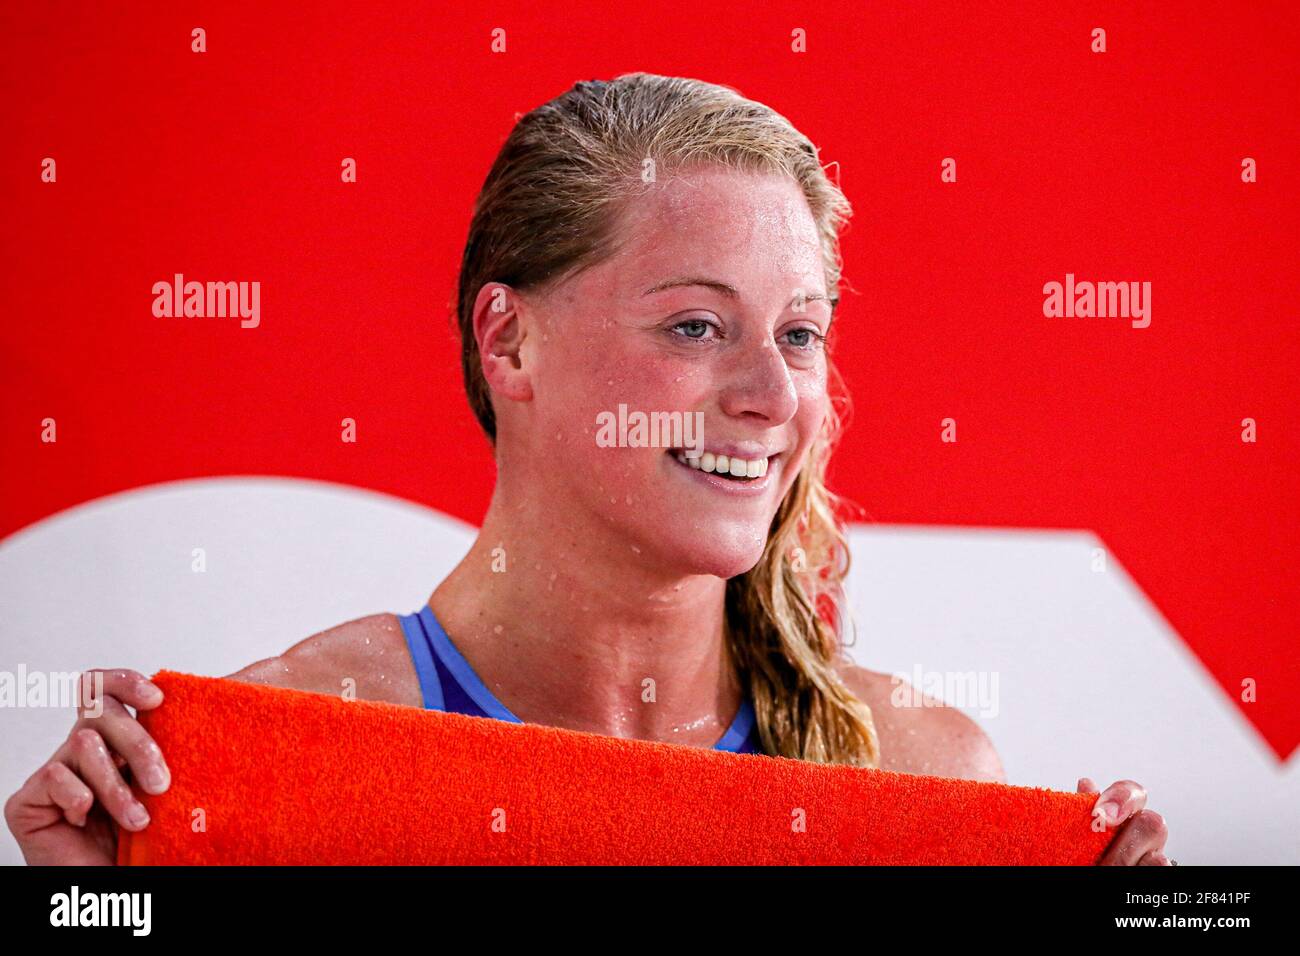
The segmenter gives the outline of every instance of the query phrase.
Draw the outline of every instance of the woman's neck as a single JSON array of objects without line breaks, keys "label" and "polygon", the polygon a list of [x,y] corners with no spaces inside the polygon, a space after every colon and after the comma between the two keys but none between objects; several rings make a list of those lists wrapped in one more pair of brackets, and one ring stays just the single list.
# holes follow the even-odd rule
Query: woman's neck
[{"label": "woman's neck", "polygon": [[610,735],[712,747],[732,722],[743,694],[724,644],[725,581],[712,575],[674,576],[658,573],[625,542],[608,541],[599,529],[573,526],[531,494],[514,506],[499,489],[471,551],[432,595],[429,604],[453,642],[494,695],[522,721]]}]

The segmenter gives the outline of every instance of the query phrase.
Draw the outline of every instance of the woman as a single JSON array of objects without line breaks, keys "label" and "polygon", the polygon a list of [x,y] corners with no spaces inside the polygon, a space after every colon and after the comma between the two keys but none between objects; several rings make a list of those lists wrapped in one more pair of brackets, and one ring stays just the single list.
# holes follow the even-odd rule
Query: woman
[{"label": "woman", "polygon": [[[850,210],[825,174],[812,144],[780,115],[725,88],[690,80],[632,73],[610,82],[584,82],[519,120],[490,172],[475,209],[461,268],[458,304],[463,368],[470,404],[494,446],[498,475],[491,504],[472,550],[415,615],[377,614],[325,631],[230,677],[333,694],[351,677],[359,697],[621,736],[953,777],[1003,781],[998,755],[976,724],[951,707],[892,707],[890,677],[848,665],[838,641],[839,599],[848,557],[823,477],[837,425],[826,344],[839,294],[838,232]],[[148,823],[123,782],[124,765],[152,793],[169,785],[163,755],[123,705],[147,710],[161,699],[146,679],[131,671],[105,671],[104,715],[79,718],[68,740],[8,803],[5,815],[30,863],[112,862],[116,825],[137,831]],[[1105,862],[1164,864],[1165,827],[1138,784],[1122,780],[1098,796],[1108,825],[1118,828]],[[701,435],[628,433],[611,442],[607,425],[639,415],[703,423]]]}]

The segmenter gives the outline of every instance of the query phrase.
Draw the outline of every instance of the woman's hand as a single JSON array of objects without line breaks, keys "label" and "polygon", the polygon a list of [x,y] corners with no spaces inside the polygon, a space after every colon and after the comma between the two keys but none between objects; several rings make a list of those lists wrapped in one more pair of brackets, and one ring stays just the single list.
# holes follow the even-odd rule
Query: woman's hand
[{"label": "woman's hand", "polygon": [[170,776],[159,747],[124,705],[147,711],[162,704],[162,691],[137,671],[123,669],[87,671],[82,677],[83,682],[102,674],[103,697],[87,707],[81,705],[87,698],[79,694],[78,717],[69,735],[47,763],[40,767],[6,803],[3,814],[29,865],[115,865],[118,827],[137,832],[148,825],[148,814],[132,794],[121,771],[125,765],[148,793],[163,793],[170,784]]},{"label": "woman's hand", "polygon": [[[1145,809],[1147,791],[1139,784],[1128,779],[1114,783],[1099,795],[1092,813],[1101,816],[1107,829],[1119,828],[1097,865],[1172,865],[1163,851],[1167,837],[1167,828],[1163,817],[1157,812]],[[1081,778],[1078,783],[1078,793],[1099,793],[1091,778]]]}]

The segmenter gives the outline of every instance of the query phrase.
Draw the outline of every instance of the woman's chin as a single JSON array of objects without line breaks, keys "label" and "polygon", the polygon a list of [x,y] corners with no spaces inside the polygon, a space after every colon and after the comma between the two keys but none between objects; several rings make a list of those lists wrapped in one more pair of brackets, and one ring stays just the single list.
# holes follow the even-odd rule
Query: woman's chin
[{"label": "woman's chin", "polygon": [[726,579],[745,574],[758,564],[762,557],[766,546],[766,531],[749,531],[731,527],[724,529],[693,529],[690,534],[676,540],[670,550],[673,555],[673,563],[681,567],[685,574],[707,574]]}]

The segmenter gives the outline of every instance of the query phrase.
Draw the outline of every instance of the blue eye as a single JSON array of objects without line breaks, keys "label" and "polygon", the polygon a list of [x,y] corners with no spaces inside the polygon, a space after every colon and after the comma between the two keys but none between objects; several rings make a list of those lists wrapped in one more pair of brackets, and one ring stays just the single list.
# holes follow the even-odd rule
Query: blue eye
[{"label": "blue eye", "polygon": [[714,329],[713,324],[703,319],[690,319],[677,323],[672,330],[683,337],[694,340],[707,340],[710,331]]},{"label": "blue eye", "polygon": [[785,334],[787,338],[796,348],[810,350],[820,344],[824,337],[814,329],[808,328],[800,328],[791,330]]}]

